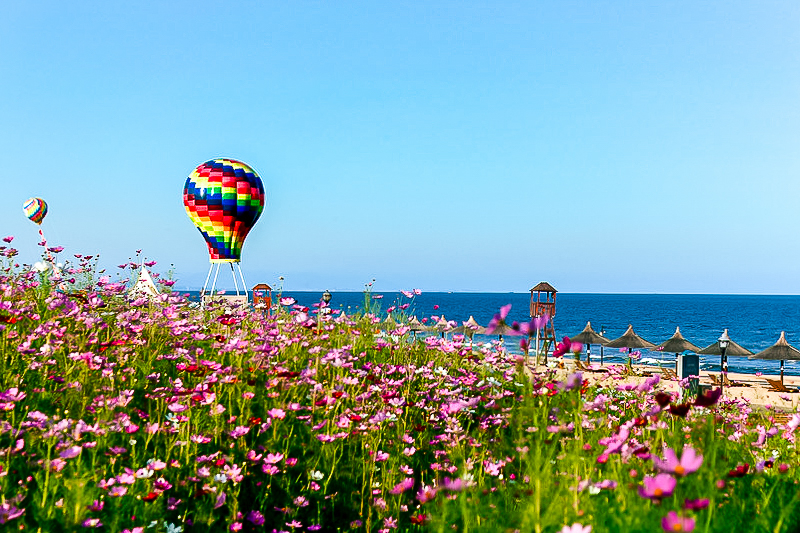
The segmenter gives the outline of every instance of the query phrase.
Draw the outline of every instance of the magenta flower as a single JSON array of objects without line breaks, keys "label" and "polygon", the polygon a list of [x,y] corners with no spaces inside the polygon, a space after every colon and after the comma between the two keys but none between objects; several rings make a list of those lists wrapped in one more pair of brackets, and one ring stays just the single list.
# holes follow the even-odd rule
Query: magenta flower
[{"label": "magenta flower", "polygon": [[437,487],[430,485],[425,485],[419,491],[416,496],[421,505],[422,504],[435,499],[438,490]]},{"label": "magenta flower", "polygon": [[2,240],[7,243],[11,243],[13,241],[14,237],[15,236],[7,236],[2,239]]},{"label": "magenta flower", "polygon": [[510,303],[506,305],[501,307],[499,313],[495,314],[489,323],[486,328],[486,334],[489,335],[491,334],[502,325],[505,325],[505,320],[512,306]]},{"label": "magenta flower", "polygon": [[694,530],[695,526],[695,519],[688,517],[681,517],[674,511],[670,511],[662,520],[662,527],[665,532],[690,532]]},{"label": "magenta flower", "polygon": [[696,500],[685,499],[684,504],[684,509],[689,510],[701,510],[707,508],[709,505],[709,499],[694,499]]},{"label": "magenta flower", "polygon": [[697,454],[693,448],[686,446],[679,461],[673,448],[666,448],[664,452],[665,456],[663,460],[653,456],[653,461],[656,468],[662,472],[671,473],[683,476],[690,474],[698,470],[703,462],[703,456]]},{"label": "magenta flower", "polygon": [[80,446],[72,446],[60,452],[59,456],[63,459],[70,459],[78,456],[83,448]]},{"label": "magenta flower", "polygon": [[263,514],[256,510],[253,510],[248,513],[246,517],[248,521],[255,525],[262,525],[266,522]]},{"label": "magenta flower", "polygon": [[128,488],[122,485],[115,485],[110,489],[108,493],[110,497],[119,497],[123,496],[127,493],[128,489]]},{"label": "magenta flower", "polygon": [[567,526],[565,525],[559,533],[591,533],[592,529],[591,525],[584,526],[578,523],[575,523],[571,526]]},{"label": "magenta flower", "polygon": [[643,479],[643,486],[639,488],[639,493],[642,497],[655,500],[671,496],[677,483],[676,479],[668,474],[661,473],[653,477],[648,476]]}]

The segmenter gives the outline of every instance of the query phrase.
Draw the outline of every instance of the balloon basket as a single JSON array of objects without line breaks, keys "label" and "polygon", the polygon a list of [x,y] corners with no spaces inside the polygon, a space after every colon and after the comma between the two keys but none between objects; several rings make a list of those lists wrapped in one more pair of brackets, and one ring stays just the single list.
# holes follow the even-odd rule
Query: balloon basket
[{"label": "balloon basket", "polygon": [[[247,305],[249,300],[248,295],[247,288],[239,262],[229,262],[235,289],[237,295],[216,294],[216,286],[222,262],[211,263],[205,283],[201,292],[201,307],[213,301],[222,301],[229,305],[235,305],[242,306]],[[236,275],[237,270],[241,281],[242,293],[240,293],[239,282]],[[209,290],[209,282],[212,283]],[[214,274],[212,282],[212,271]]]}]

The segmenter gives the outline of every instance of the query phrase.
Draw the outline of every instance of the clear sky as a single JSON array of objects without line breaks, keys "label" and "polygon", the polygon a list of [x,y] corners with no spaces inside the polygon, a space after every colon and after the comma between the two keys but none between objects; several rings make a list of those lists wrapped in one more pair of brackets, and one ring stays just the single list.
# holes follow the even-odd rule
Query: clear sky
[{"label": "clear sky", "polygon": [[179,288],[200,288],[208,268],[207,246],[184,212],[181,189],[197,164],[221,155],[245,161],[261,174],[267,194],[266,210],[245,243],[242,265],[248,285],[285,278],[285,290],[359,290],[374,277],[379,290],[525,291],[544,279],[563,292],[800,293],[800,1],[651,2],[647,1],[399,2],[11,1],[0,3],[0,234],[14,236],[23,263],[38,260],[36,226],[23,217],[20,205],[30,196],[41,196],[51,207],[42,227],[51,244],[63,245],[68,253],[99,254],[112,272],[139,249],[163,271],[175,264]]}]

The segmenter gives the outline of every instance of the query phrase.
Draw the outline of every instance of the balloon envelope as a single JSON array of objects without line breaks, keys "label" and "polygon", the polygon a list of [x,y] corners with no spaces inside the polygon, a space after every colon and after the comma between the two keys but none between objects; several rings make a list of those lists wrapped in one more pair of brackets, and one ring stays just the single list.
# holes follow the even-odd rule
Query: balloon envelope
[{"label": "balloon envelope", "polygon": [[23,203],[23,210],[26,216],[32,221],[41,226],[41,224],[48,211],[47,203],[43,199],[34,197],[35,198],[30,198]]},{"label": "balloon envelope", "polygon": [[243,242],[263,211],[265,200],[263,184],[257,173],[249,166],[236,160],[219,158],[208,161],[198,166],[188,177],[184,187],[183,200],[188,215],[203,236],[207,243],[211,262],[240,262]]}]

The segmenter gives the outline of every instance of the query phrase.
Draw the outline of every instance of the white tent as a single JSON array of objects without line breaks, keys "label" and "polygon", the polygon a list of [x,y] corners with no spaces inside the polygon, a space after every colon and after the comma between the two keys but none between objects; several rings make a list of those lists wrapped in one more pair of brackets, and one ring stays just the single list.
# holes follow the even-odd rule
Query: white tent
[{"label": "white tent", "polygon": [[129,292],[129,296],[136,297],[157,296],[159,292],[146,266],[142,265],[137,282],[136,283]]}]

